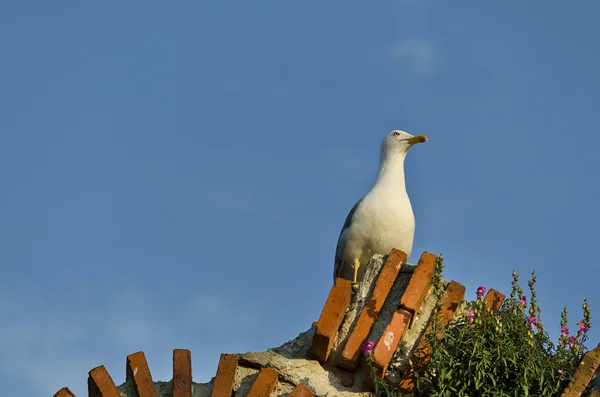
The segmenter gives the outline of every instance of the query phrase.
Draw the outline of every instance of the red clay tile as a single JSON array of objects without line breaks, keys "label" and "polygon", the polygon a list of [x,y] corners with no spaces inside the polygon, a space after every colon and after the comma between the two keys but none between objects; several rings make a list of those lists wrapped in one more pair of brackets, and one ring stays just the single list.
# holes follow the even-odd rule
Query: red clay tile
[{"label": "red clay tile", "polygon": [[298,385],[289,396],[290,397],[313,397],[313,393],[306,385],[302,384],[298,384]]},{"label": "red clay tile", "polygon": [[421,256],[407,287],[400,301],[399,307],[409,311],[413,316],[417,313],[430,289],[433,275],[435,271],[437,256],[428,252],[424,252]]},{"label": "red clay tile", "polygon": [[337,278],[334,285],[331,290],[318,322],[312,343],[312,351],[319,362],[323,363],[327,361],[337,333],[346,312],[351,302],[352,294],[352,289],[351,282],[341,278]]},{"label": "red clay tile", "polygon": [[221,354],[212,392],[211,397],[231,397],[234,385],[235,376],[238,365],[238,359],[234,355],[226,354]]},{"label": "red clay tile", "polygon": [[56,393],[55,393],[53,397],[75,397],[75,396],[70,390],[68,387],[63,387]]},{"label": "red clay tile", "polygon": [[88,393],[89,397],[121,397],[118,390],[112,379],[103,365],[93,368],[89,373],[88,380]]},{"label": "red clay tile", "polygon": [[442,317],[442,326],[447,326],[449,322],[453,319],[456,311],[462,302],[464,298],[466,289],[463,285],[453,280],[448,285],[444,294],[442,298],[442,307],[440,313]]},{"label": "red clay tile", "polygon": [[259,373],[250,390],[247,397],[269,397],[277,384],[278,380],[278,375],[277,371],[271,368],[262,368]]},{"label": "red clay tile", "polygon": [[172,397],[192,397],[192,376],[191,353],[188,349],[173,349],[173,392]]},{"label": "red clay tile", "polygon": [[596,348],[586,353],[585,354],[576,370],[567,387],[563,392],[562,397],[580,396],[587,387],[600,365],[600,343]]},{"label": "red clay tile", "polygon": [[505,298],[505,295],[498,291],[494,289],[490,289],[487,293],[484,299],[484,304],[489,308],[494,310],[498,310],[502,304]]},{"label": "red clay tile", "polygon": [[156,397],[157,395],[149,368],[146,360],[145,355],[142,351],[137,352],[127,356],[126,365],[126,381],[133,381],[139,397]]},{"label": "red clay tile", "polygon": [[374,366],[377,368],[380,376],[384,376],[391,360],[411,321],[412,315],[407,309],[400,308],[395,312],[393,313],[392,318],[375,347],[372,356]]}]

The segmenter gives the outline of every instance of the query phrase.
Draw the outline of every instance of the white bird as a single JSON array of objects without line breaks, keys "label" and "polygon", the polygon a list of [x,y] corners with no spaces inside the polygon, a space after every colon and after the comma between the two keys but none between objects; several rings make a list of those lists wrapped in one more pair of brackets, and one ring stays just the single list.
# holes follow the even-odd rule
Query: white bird
[{"label": "white bird", "polygon": [[356,203],[349,213],[341,230],[337,245],[334,266],[334,278],[339,277],[353,281],[356,285],[364,276],[365,270],[364,266],[374,254],[386,255],[394,248],[403,251],[408,257],[412,249],[415,227],[415,220],[411,204],[406,190],[405,181],[404,165],[406,154],[413,145],[428,141],[426,136],[414,136],[399,130],[394,130],[384,137],[380,147],[380,160],[379,169],[374,183],[366,195]]}]

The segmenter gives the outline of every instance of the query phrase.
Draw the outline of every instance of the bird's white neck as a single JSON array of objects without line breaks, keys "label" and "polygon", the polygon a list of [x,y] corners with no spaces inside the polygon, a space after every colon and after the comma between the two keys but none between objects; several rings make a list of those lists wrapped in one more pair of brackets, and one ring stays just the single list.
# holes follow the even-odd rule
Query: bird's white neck
[{"label": "bird's white neck", "polygon": [[381,185],[392,185],[397,187],[397,188],[405,190],[405,182],[404,165],[406,154],[397,154],[392,156],[386,155],[382,155],[380,158],[380,163],[374,186]]}]

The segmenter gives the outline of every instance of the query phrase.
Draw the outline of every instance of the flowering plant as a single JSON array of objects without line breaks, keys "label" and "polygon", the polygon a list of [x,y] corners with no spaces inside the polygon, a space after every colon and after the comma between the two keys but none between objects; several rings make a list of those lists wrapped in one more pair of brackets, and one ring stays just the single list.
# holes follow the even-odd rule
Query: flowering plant
[{"label": "flowering plant", "polygon": [[403,375],[404,379],[412,379],[413,390],[397,390],[392,393],[386,384],[384,396],[405,395],[418,397],[423,396],[558,396],[568,383],[586,350],[584,343],[591,325],[589,308],[585,298],[583,305],[583,319],[579,321],[577,334],[569,336],[567,309],[563,309],[558,346],[552,344],[541,320],[541,310],[537,303],[535,285],[537,280],[534,270],[529,285],[530,292],[529,307],[518,282],[518,275],[513,271],[512,291],[510,297],[504,301],[499,310],[493,310],[484,303],[485,287],[479,287],[476,292],[476,300],[470,303],[464,313],[458,313],[448,325],[442,326],[440,301],[445,291],[441,281],[441,263],[436,269],[433,283],[438,302],[431,319],[432,325],[425,334],[426,346],[415,351]]},{"label": "flowering plant", "polygon": [[373,341],[366,341],[362,346],[362,350],[364,354],[368,357],[370,357],[371,356],[374,349],[375,345]]}]

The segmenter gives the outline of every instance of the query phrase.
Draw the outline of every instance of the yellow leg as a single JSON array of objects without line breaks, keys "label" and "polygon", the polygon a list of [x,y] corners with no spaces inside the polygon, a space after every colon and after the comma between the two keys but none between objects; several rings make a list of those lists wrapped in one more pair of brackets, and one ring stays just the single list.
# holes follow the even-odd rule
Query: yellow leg
[{"label": "yellow leg", "polygon": [[356,259],[353,266],[354,270],[354,279],[353,284],[357,284],[357,279],[358,271],[360,266],[360,262],[357,260]]}]

